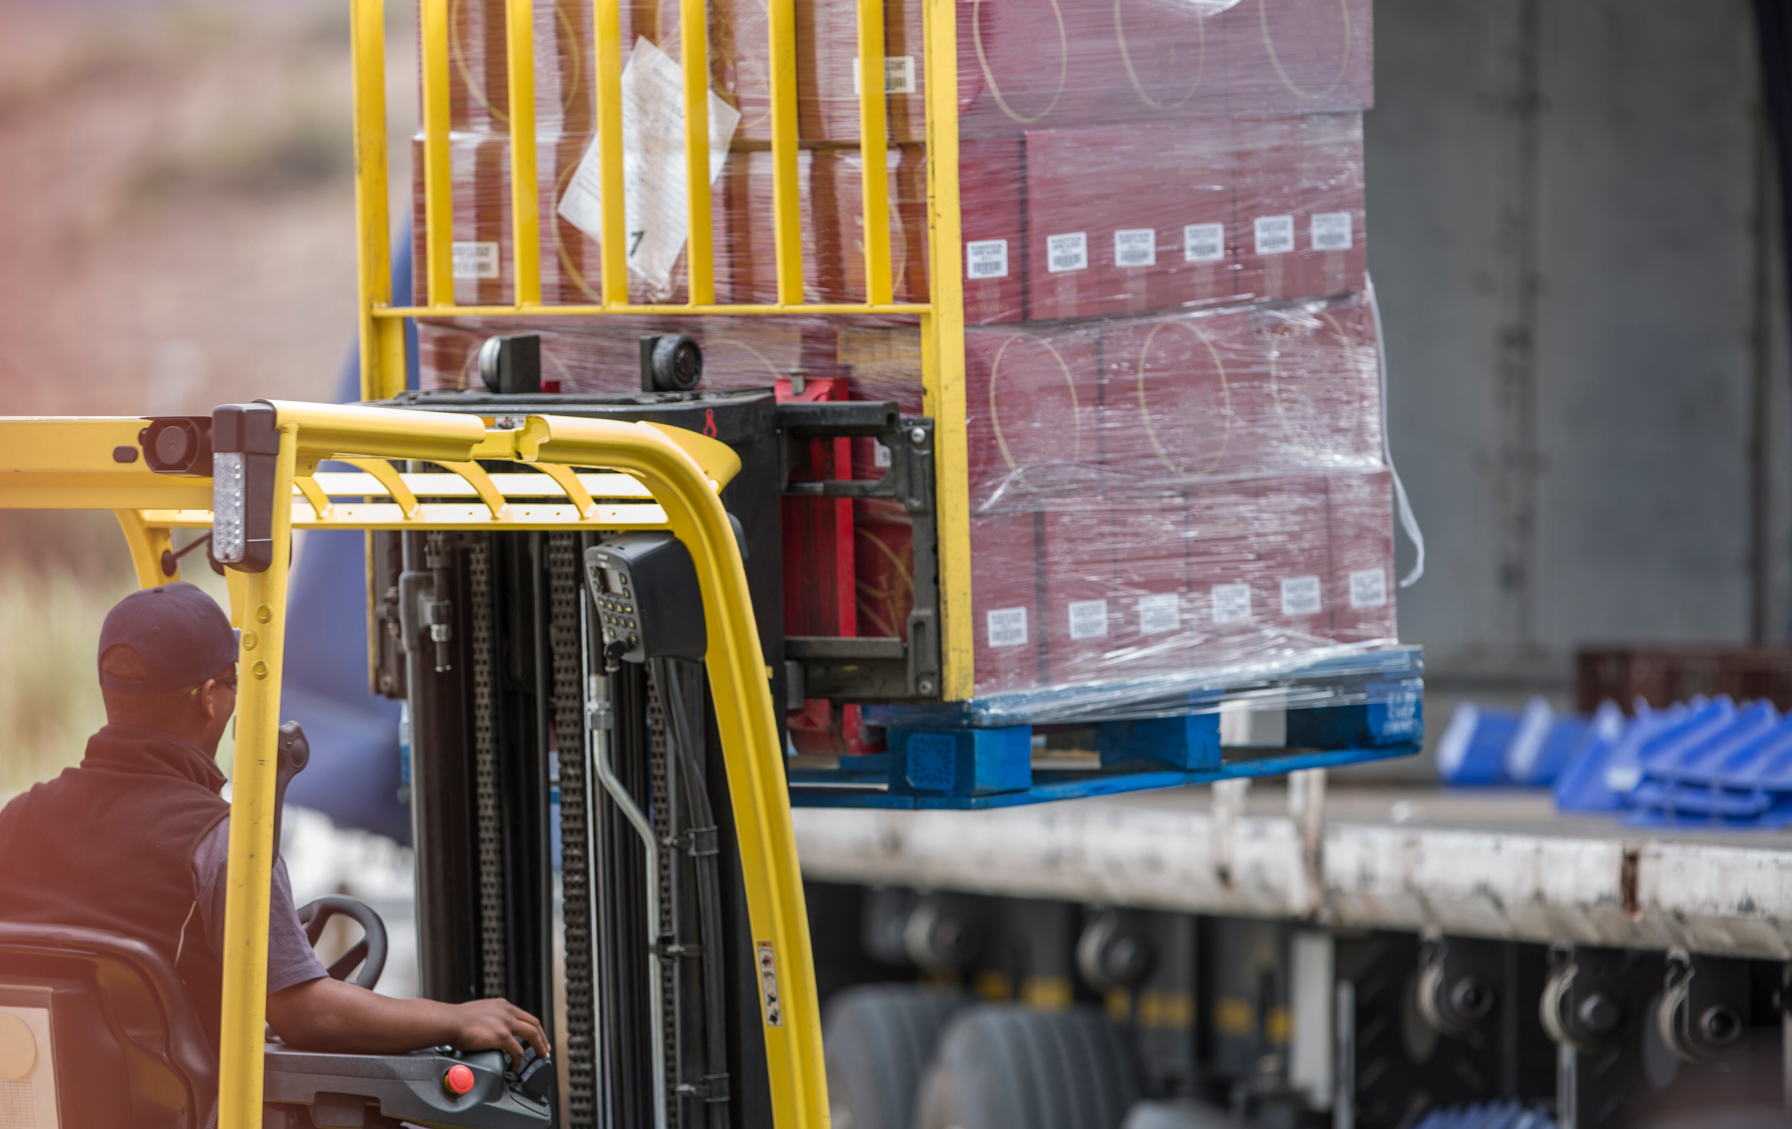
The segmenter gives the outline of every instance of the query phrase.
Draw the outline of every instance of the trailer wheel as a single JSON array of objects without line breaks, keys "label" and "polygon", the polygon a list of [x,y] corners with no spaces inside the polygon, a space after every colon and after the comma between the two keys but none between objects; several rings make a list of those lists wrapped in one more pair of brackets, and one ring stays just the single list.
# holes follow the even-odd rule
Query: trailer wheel
[{"label": "trailer wheel", "polygon": [[909,1129],[918,1085],[949,1019],[968,1002],[962,996],[947,992],[928,991],[907,985],[873,984],[842,991],[829,1002],[824,1019],[824,1047],[832,1129]]},{"label": "trailer wheel", "polygon": [[1061,1012],[1039,1012],[1012,1005],[988,1005],[968,1009],[953,1022],[921,1087],[913,1129],[1118,1129],[1138,1093],[1132,1061],[1114,1026],[1097,1012],[1082,1008]]}]

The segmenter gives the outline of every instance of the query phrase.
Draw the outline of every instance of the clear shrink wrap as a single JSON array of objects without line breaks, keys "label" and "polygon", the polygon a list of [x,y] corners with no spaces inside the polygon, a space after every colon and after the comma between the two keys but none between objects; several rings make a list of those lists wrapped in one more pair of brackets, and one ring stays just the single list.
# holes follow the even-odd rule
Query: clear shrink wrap
[{"label": "clear shrink wrap", "polygon": [[[941,571],[969,573],[975,696],[1062,718],[1140,709],[1244,677],[1372,657],[1395,639],[1392,515],[1374,317],[1367,303],[1361,112],[1371,104],[1370,0],[963,0],[957,16],[968,559],[945,558]],[[467,388],[480,342],[494,333],[540,333],[546,391],[618,394],[638,389],[638,337],[687,332],[702,344],[708,388],[776,387],[781,398],[894,400],[906,414],[938,414],[923,394],[920,334],[914,317],[626,316],[427,320],[419,326],[423,387]],[[804,302],[853,303],[867,299],[853,0],[796,0],[798,176]],[[787,634],[902,637],[915,600],[914,521],[897,502],[803,497],[783,506]],[[717,302],[775,303],[766,5],[752,0],[709,0],[708,35],[712,92],[739,120],[718,154],[711,199]],[[506,304],[514,300],[502,0],[456,0],[452,10],[455,301]],[[560,213],[594,136],[590,5],[537,0],[534,20],[543,301],[553,305],[600,301],[599,244]],[[922,0],[885,0],[885,34],[892,289],[897,303],[929,300]],[[792,738],[804,752],[867,752],[876,745],[856,707],[816,701],[791,715]],[[639,0],[622,9],[625,66],[681,54],[676,0]],[[873,439],[812,441],[795,475],[874,480],[890,462]],[[631,302],[687,301],[682,254],[667,278],[630,273]]]}]

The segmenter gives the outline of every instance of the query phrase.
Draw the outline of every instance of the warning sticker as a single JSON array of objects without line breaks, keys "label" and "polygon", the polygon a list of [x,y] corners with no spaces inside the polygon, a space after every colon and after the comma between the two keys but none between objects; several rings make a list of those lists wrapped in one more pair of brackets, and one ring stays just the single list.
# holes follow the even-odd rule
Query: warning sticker
[{"label": "warning sticker", "polygon": [[1258,256],[1291,253],[1296,249],[1294,216],[1290,215],[1258,217],[1254,220],[1255,252]]},{"label": "warning sticker", "polygon": [[966,242],[966,276],[968,280],[1006,278],[1009,272],[1008,257],[1008,242],[1005,238]]},{"label": "warning sticker", "polygon": [[772,1027],[782,1027],[782,1009],[773,943],[759,940],[756,944],[756,957],[762,993],[765,1023]]},{"label": "warning sticker", "polygon": [[1085,232],[1074,232],[1047,236],[1048,272],[1055,273],[1082,270],[1088,267],[1087,239]]}]

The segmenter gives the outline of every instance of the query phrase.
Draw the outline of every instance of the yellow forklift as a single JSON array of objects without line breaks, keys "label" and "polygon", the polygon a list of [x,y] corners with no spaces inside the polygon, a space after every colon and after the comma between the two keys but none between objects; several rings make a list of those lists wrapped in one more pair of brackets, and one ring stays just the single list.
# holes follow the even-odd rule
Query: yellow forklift
[{"label": "yellow forklift", "polygon": [[[176,581],[184,551],[199,544],[228,577],[232,619],[241,632],[221,1042],[215,1054],[166,958],[141,943],[92,931],[0,923],[0,1004],[12,1019],[0,1032],[0,1095],[26,1126],[277,1126],[826,1125],[828,1118],[819,1015],[772,688],[742,549],[753,542],[750,479],[734,446],[678,422],[746,419],[762,430],[768,405],[740,394],[673,392],[583,404],[554,396],[558,414],[521,410],[542,396],[413,408],[262,402],[221,406],[209,417],[0,419],[0,507],[114,511],[144,587]],[[292,535],[304,529],[368,529],[376,608],[373,681],[411,701],[424,993],[449,1001],[502,992],[568,1032],[553,1061],[522,1063],[441,1048],[392,1057],[300,1053],[264,1039],[269,884],[284,784],[305,759],[303,736],[280,726],[282,655]],[[313,921],[341,911],[361,921],[368,936],[330,971],[371,984],[386,948],[377,916],[336,898]],[[555,900],[563,904],[564,991],[554,988]]]}]

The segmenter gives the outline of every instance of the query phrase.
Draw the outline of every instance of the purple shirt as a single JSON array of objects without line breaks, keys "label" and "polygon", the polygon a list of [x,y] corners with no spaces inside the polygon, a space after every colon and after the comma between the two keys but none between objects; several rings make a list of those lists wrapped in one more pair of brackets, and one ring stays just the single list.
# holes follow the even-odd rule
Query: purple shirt
[{"label": "purple shirt", "polygon": [[[298,919],[284,860],[275,858],[271,887],[267,974],[267,994],[329,975],[314,951]],[[190,918],[182,932],[182,945],[201,939],[222,959],[226,910],[229,822],[228,816],[201,840],[191,859],[197,923]]]}]

